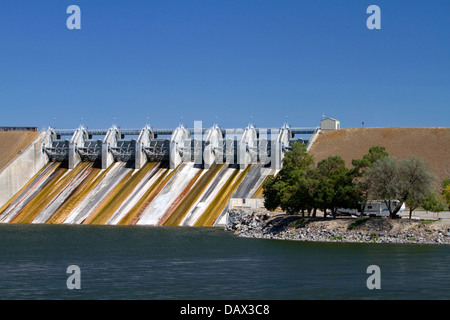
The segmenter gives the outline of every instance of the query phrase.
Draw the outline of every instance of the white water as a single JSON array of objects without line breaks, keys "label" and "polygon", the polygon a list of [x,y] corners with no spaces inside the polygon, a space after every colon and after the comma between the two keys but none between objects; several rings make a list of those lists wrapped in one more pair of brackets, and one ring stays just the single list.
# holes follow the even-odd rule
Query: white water
[{"label": "white water", "polygon": [[194,163],[183,163],[159,193],[148,207],[147,207],[137,223],[139,225],[157,225],[164,214],[171,205],[182,192],[201,169],[194,167]]}]

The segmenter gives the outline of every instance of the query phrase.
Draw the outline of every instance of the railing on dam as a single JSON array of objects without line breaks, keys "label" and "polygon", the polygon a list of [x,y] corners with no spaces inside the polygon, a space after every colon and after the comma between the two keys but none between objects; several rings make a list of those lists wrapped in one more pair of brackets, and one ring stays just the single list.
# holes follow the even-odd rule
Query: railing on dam
[{"label": "railing on dam", "polygon": [[1,128],[0,126],[0,131],[37,131],[37,127],[8,127],[2,126]]},{"label": "railing on dam", "polygon": [[[291,134],[304,134],[308,135],[313,134],[318,130],[318,127],[294,127],[290,128]],[[52,129],[56,134],[62,136],[71,136],[75,133],[76,129]],[[122,129],[118,128],[120,133],[127,136],[132,135],[136,136],[141,133],[142,129]],[[92,135],[105,136],[109,129],[86,129],[88,134]],[[153,129],[153,132],[157,135],[172,135],[175,129],[169,129]],[[256,132],[258,133],[264,132],[270,134],[274,132],[279,132],[280,128],[255,128]],[[35,127],[0,127],[0,131],[9,131],[1,128],[19,128],[17,130],[31,130],[35,131],[38,129]],[[239,128],[232,128],[230,129],[221,129],[223,134],[230,133],[236,133],[245,129]],[[186,128],[192,135],[198,129],[192,128]],[[203,134],[210,129],[204,128],[200,129]],[[19,129],[21,128],[30,128],[28,129]]]}]

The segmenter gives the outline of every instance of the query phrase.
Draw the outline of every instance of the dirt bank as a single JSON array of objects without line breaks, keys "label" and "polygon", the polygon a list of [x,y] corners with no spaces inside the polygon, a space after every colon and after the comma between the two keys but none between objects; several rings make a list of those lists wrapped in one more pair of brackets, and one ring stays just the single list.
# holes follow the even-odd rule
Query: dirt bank
[{"label": "dirt bank", "polygon": [[40,133],[36,131],[0,131],[0,150],[3,150],[0,154],[0,171],[11,161],[35,139]]},{"label": "dirt bank", "polygon": [[384,146],[389,155],[398,158],[404,158],[410,156],[417,156],[423,158],[429,165],[431,169],[440,181],[450,176],[450,133],[450,127],[385,127],[383,128],[350,128],[325,131],[317,137],[309,152],[317,162],[330,156],[341,156],[346,162],[347,166],[351,166],[351,159],[359,159],[369,151],[370,147],[375,146]]}]

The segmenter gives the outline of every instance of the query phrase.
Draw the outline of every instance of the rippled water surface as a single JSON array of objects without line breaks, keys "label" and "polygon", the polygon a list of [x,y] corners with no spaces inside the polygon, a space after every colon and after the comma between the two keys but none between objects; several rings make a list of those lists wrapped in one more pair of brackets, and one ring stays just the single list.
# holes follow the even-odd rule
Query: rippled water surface
[{"label": "rippled water surface", "polygon": [[[7,299],[450,299],[450,250],[448,246],[420,245],[314,243],[237,238],[233,234],[217,228],[120,226],[0,224],[0,299]],[[366,285],[368,265],[379,265],[381,272],[381,290],[369,290]],[[69,276],[66,272],[68,265],[77,265],[80,269],[81,290],[69,290],[65,283]]]}]

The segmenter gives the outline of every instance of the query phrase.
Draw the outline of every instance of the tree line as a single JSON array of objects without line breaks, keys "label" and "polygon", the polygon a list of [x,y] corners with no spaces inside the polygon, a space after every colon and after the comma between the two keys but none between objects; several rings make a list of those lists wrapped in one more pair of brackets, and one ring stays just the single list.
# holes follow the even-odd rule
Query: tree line
[{"label": "tree line", "polygon": [[[347,168],[345,161],[339,156],[331,156],[320,161],[315,165],[314,159],[307,151],[305,145],[298,142],[294,142],[290,151],[284,155],[282,168],[276,176],[269,177],[263,185],[264,205],[270,211],[280,208],[289,214],[306,214],[315,217],[317,210],[323,211],[326,218],[328,212],[335,218],[339,208],[356,209],[364,210],[364,206],[369,199],[384,200],[389,210],[390,217],[394,219],[405,202],[410,210],[410,218],[414,209],[421,207],[427,210],[437,212],[445,209],[444,201],[450,207],[450,179],[443,180],[441,192],[436,193],[436,178],[423,159],[413,156],[400,160],[389,156],[384,147],[378,146],[371,147],[366,155],[359,159],[352,160],[352,168]],[[394,207],[392,200],[398,200],[398,204]]]}]

